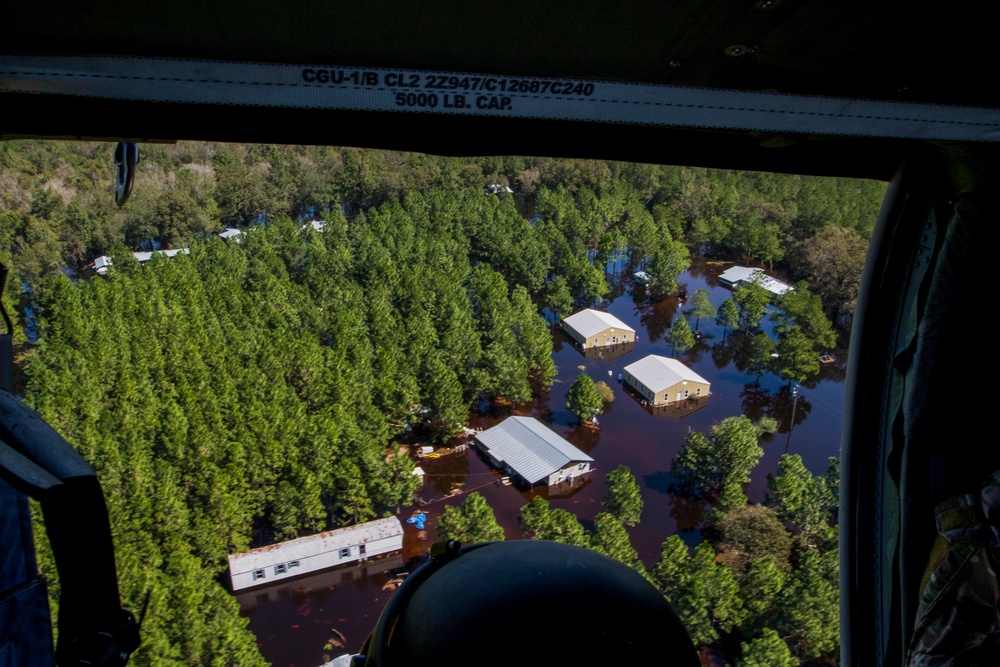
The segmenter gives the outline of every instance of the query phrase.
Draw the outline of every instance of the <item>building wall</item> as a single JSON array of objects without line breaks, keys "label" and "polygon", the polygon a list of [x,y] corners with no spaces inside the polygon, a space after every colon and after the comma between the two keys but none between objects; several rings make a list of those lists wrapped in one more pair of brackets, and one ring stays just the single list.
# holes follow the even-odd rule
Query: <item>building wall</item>
[{"label": "building wall", "polygon": [[567,334],[578,343],[588,348],[599,346],[614,345],[623,343],[634,342],[635,335],[633,332],[619,328],[609,327],[588,338],[585,338],[571,326],[564,323],[563,327]]},{"label": "building wall", "polygon": [[693,381],[679,382],[659,392],[653,392],[629,373],[625,372],[623,376],[623,382],[636,390],[639,395],[651,405],[663,405],[676,402],[680,393],[680,400],[691,397],[708,397],[710,389],[710,384]]},{"label": "building wall", "polygon": [[[398,535],[394,535],[322,553],[283,562],[275,563],[254,571],[231,573],[232,587],[234,591],[254,586],[263,585],[276,581],[326,569],[402,549],[403,536],[401,531]],[[346,549],[346,554],[342,553]]]},{"label": "building wall", "polygon": [[567,477],[571,476],[577,478],[590,472],[590,462],[574,462],[562,469],[553,473],[546,479],[549,486],[567,481]]},{"label": "building wall", "polygon": [[699,397],[708,396],[709,392],[709,384],[691,381],[687,381],[686,384],[682,381],[675,384],[662,391],[655,394],[652,403],[654,405],[668,404],[692,397]]}]

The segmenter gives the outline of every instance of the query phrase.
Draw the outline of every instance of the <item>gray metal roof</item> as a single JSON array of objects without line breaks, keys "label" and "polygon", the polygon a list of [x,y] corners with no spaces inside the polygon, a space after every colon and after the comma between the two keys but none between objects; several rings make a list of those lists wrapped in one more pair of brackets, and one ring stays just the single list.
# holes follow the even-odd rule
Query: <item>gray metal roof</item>
[{"label": "gray metal roof", "polygon": [[709,382],[679,361],[675,359],[654,355],[648,355],[642,359],[625,367],[625,371],[629,373],[647,388],[654,392],[658,392],[682,381],[691,381],[709,384]]},{"label": "gray metal roof", "polygon": [[601,332],[610,327],[635,333],[635,330],[613,315],[605,312],[591,309],[585,309],[568,317],[563,320],[563,325],[568,326],[586,338]]},{"label": "gray metal roof", "polygon": [[570,462],[590,462],[594,460],[560,436],[534,418],[513,416],[493,427],[478,434],[476,438],[497,459],[503,461],[527,481],[532,484],[563,468]]}]

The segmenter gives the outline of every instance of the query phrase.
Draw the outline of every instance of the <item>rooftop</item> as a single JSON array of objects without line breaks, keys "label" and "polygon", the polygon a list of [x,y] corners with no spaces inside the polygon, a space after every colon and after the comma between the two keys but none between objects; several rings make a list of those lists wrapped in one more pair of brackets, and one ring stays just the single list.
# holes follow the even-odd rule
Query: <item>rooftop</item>
[{"label": "rooftop", "polygon": [[793,288],[790,285],[769,276],[760,269],[756,268],[738,266],[734,266],[719,275],[720,282],[736,285],[752,282],[754,278],[758,274],[763,277],[762,286],[774,295],[779,296]]},{"label": "rooftop", "polygon": [[567,317],[563,321],[564,325],[568,325],[574,330],[586,338],[601,332],[609,327],[635,333],[635,330],[610,313],[590,309],[586,309]]},{"label": "rooftop", "polygon": [[711,384],[681,362],[675,359],[654,355],[650,355],[625,367],[624,370],[653,392],[659,392],[681,381],[697,382]]},{"label": "rooftop", "polygon": [[593,459],[534,418],[514,416],[510,417],[499,424],[478,434],[475,438],[482,444],[498,459],[506,463],[530,484],[534,483],[561,469],[571,462],[592,462]]},{"label": "rooftop", "polygon": [[230,555],[228,559],[231,573],[235,574],[256,570],[278,563],[302,559],[312,556],[402,534],[404,528],[397,517],[388,517],[365,523],[325,532],[251,550],[243,553]]}]

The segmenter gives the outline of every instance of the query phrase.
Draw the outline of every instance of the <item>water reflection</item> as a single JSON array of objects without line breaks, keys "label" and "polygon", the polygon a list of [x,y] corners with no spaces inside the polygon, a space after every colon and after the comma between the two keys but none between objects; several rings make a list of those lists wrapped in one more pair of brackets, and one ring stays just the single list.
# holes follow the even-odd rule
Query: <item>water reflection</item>
[{"label": "water reflection", "polygon": [[[572,488],[520,488],[498,484],[499,473],[469,450],[418,462],[428,475],[418,495],[424,503],[400,509],[401,519],[418,509],[429,516],[423,535],[406,523],[403,559],[426,558],[426,550],[436,537],[436,523],[447,506],[459,506],[473,489],[484,495],[509,539],[520,538],[519,511],[535,494],[549,499],[552,508],[566,509],[590,527],[607,491],[605,475],[620,465],[628,466],[640,484],[645,505],[640,524],[628,530],[633,545],[647,568],[656,563],[663,540],[678,531],[689,545],[698,542],[707,507],[704,502],[671,494],[671,462],[691,430],[706,432],[723,419],[744,413],[755,422],[768,415],[777,421],[778,434],[760,438],[765,454],[745,490],[752,503],[764,500],[767,476],[777,470],[778,459],[789,444],[813,474],[825,474],[828,457],[837,455],[840,443],[846,354],[834,350],[835,362],[823,365],[817,377],[801,383],[797,400],[783,379],[767,371],[758,378],[749,369],[747,351],[750,335],[726,330],[713,319],[702,318],[699,325],[705,335],[696,347],[678,356],[711,384],[711,397],[698,399],[683,419],[662,418],[630,395],[617,378],[627,361],[650,354],[670,356],[670,344],[662,338],[681,307],[676,297],[654,300],[633,285],[628,268],[613,276],[614,297],[600,306],[638,330],[629,357],[589,356],[574,348],[556,326],[553,330],[553,358],[558,371],[553,387],[524,404],[513,405],[484,399],[474,405],[467,425],[473,429],[488,429],[512,414],[538,417],[550,428],[595,459],[595,469]],[[316,667],[332,627],[344,633],[354,651],[375,622],[391,591],[382,591],[389,574],[376,569],[327,590],[315,585],[281,598],[272,590],[267,599],[239,596],[265,658],[277,666]],[[580,427],[566,406],[566,391],[581,371],[610,384],[615,400],[600,418],[599,428]],[[690,271],[680,279],[690,293],[707,288],[716,307],[732,293],[717,284],[717,275],[729,265],[709,264],[696,258]],[[677,407],[663,406],[666,418]],[[449,446],[469,441],[458,437]]]},{"label": "water reflection", "polygon": [[656,471],[658,472],[642,476],[642,483],[643,487],[653,490],[659,493],[665,494],[669,493],[674,483],[674,478],[671,473],[663,471]]},{"label": "water reflection", "polygon": [[[270,645],[280,657],[274,664],[314,667],[349,650],[356,651],[372,628],[382,607],[392,593],[388,583],[405,570],[403,557],[397,553],[383,558],[345,566],[239,593],[235,597],[262,649]],[[332,637],[345,646],[323,650]]]},{"label": "water reflection", "polygon": [[[812,404],[801,391],[797,395],[785,384],[776,394],[771,397],[769,415],[777,420],[779,425],[778,433],[787,433],[793,428],[805,422],[812,410]],[[794,422],[792,421],[794,411]]]},{"label": "water reflection", "polygon": [[709,397],[700,397],[696,398],[689,398],[685,400],[665,405],[659,405],[655,406],[645,405],[644,408],[647,413],[655,417],[661,418],[678,420],[688,416],[706,407],[709,402]]},{"label": "water reflection", "polygon": [[699,528],[703,522],[708,507],[706,503],[699,499],[678,495],[672,495],[670,503],[670,514],[674,520],[677,532],[691,531]]},{"label": "water reflection", "polygon": [[609,362],[619,358],[631,352],[635,349],[635,342],[629,342],[612,345],[602,346],[591,346],[583,350],[577,346],[576,348],[581,355],[588,359],[595,359]]},{"label": "water reflection", "polygon": [[[419,463],[425,472],[425,479],[437,496],[450,494],[453,489],[462,487],[469,472],[469,467],[467,459],[467,452],[448,454],[435,459],[422,459]],[[431,498],[420,498],[425,501]]]}]

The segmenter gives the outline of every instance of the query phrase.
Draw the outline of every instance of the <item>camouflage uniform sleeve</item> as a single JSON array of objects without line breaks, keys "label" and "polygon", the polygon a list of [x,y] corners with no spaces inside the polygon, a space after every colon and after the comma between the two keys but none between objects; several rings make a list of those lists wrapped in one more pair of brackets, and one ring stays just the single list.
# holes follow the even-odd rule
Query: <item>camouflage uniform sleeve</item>
[{"label": "camouflage uniform sleeve", "polygon": [[1000,553],[1000,471],[996,471],[984,484],[978,498],[970,494],[949,499],[936,507],[936,520],[939,535],[930,559],[906,662],[907,667],[983,667],[1000,665],[1000,585],[996,574]]}]

